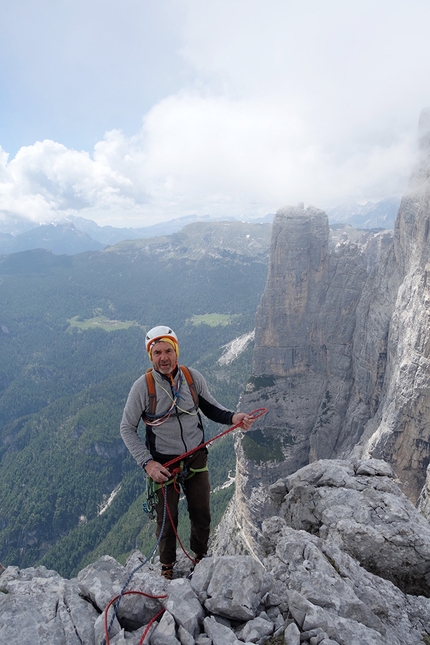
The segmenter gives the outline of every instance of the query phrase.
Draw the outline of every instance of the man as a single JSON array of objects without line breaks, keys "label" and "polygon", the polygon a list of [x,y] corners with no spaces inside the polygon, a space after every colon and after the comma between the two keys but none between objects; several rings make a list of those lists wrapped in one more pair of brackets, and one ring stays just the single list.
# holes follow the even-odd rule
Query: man
[{"label": "man", "polygon": [[[176,538],[175,531],[178,521],[179,492],[172,482],[171,472],[163,465],[204,443],[204,433],[200,412],[215,422],[228,425],[240,424],[244,430],[249,430],[254,420],[246,413],[234,413],[221,406],[209,392],[204,378],[196,369],[189,369],[197,397],[196,403],[191,388],[184,373],[178,366],[179,346],[177,337],[173,330],[166,326],[156,326],[148,332],[145,339],[147,352],[152,365],[152,371],[148,376],[144,374],[132,386],[125,406],[121,423],[121,435],[128,449],[136,461],[157,485],[165,484],[164,491],[174,527],[167,516],[159,544],[160,560],[162,567],[162,575],[168,579],[172,579],[176,553]],[[185,472],[182,484],[187,501],[191,526],[190,547],[195,554],[195,562],[200,561],[207,553],[210,528],[210,487],[207,466],[207,449],[203,447],[187,457],[182,465]],[[157,539],[161,533],[164,511],[164,492],[159,488],[157,492]],[[151,412],[153,397],[149,390],[148,377],[153,379],[157,407]],[[146,439],[144,443],[137,431],[141,417],[146,425]],[[171,468],[179,466],[177,461]]]}]

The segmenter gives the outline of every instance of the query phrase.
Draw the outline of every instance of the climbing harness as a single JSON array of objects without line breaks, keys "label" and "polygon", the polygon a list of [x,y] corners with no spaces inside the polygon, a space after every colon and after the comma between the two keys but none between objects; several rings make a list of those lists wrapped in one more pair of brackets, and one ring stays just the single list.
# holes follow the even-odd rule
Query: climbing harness
[{"label": "climbing harness", "polygon": [[[155,506],[157,499],[156,492],[161,486],[161,484],[157,484],[147,476],[146,502],[143,502],[143,509],[151,518],[155,518]],[[240,427],[241,422],[230,427],[209,440],[199,445],[185,453],[171,460],[163,465],[167,468],[179,461],[181,462],[188,457],[197,451],[202,449],[236,429]],[[258,408],[251,412],[249,416],[254,420],[267,413],[267,408]],[[181,465],[171,471],[172,477],[166,484],[176,483],[177,476],[181,476]],[[203,472],[208,470],[208,465],[201,469],[188,469],[192,474],[188,475],[191,476],[198,472]]]},{"label": "climbing harness", "polygon": [[[164,499],[163,506],[163,516],[161,529],[156,543],[149,556],[134,569],[130,573],[119,595],[114,598],[109,602],[104,611],[104,620],[105,638],[102,645],[110,645],[109,634],[118,611],[121,600],[124,595],[135,594],[157,599],[162,599],[167,597],[167,595],[154,596],[138,591],[126,591],[127,588],[133,576],[139,570],[153,557],[159,544],[164,531],[166,516],[168,515],[176,537],[181,548],[185,555],[189,559],[195,564],[196,562],[186,551],[180,539],[174,524],[167,502],[167,497],[164,484],[160,484]],[[178,462],[182,462],[189,456],[195,452],[209,445],[218,439],[226,435],[235,429],[241,427],[241,422],[230,427],[204,443],[189,451],[171,460],[163,465],[167,468]],[[152,625],[165,611],[163,608],[150,620],[143,633],[138,645],[142,645]],[[268,408],[258,408],[248,415],[253,421],[267,413]],[[166,483],[176,482],[177,477],[181,475],[181,465],[172,470],[172,479]],[[108,611],[112,605],[114,605],[114,611],[108,626]],[[207,468],[195,469],[196,473]],[[156,510],[154,505],[150,512]]]},{"label": "climbing harness", "polygon": [[185,494],[185,482],[192,478],[196,473],[208,472],[209,468],[207,464],[200,468],[194,468],[189,466],[185,466],[184,460],[181,460],[179,467],[174,470],[170,479],[163,483],[158,483],[153,480],[147,474],[146,479],[146,499],[142,504],[143,511],[148,515],[149,519],[155,519],[156,515],[155,511],[157,502],[158,501],[157,492],[165,486],[173,485],[176,492],[180,494],[180,488],[181,486]]}]

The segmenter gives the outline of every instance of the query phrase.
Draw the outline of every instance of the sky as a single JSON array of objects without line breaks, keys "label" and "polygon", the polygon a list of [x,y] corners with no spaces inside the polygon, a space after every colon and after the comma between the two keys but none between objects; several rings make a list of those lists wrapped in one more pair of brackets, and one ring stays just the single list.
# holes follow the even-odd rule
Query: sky
[{"label": "sky", "polygon": [[0,219],[11,216],[45,222],[75,215],[96,221],[100,225],[141,227],[187,215],[248,218],[263,216],[299,202],[326,209],[348,201],[363,203],[403,194],[415,160],[418,121],[421,110],[430,105],[430,2],[424,0],[171,0],[0,0]]}]

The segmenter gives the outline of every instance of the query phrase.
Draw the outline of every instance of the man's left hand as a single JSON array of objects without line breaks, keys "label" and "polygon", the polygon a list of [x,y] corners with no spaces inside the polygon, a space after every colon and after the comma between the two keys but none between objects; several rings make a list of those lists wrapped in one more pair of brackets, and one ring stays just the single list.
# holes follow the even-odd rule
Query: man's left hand
[{"label": "man's left hand", "polygon": [[241,428],[245,431],[249,430],[255,420],[252,417],[245,413],[235,413],[232,418],[233,425],[240,425]]}]

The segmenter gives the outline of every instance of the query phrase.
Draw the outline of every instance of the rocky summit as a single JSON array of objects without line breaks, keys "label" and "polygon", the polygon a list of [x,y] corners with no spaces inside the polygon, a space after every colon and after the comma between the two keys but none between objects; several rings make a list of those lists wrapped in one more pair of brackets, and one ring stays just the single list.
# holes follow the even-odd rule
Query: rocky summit
[{"label": "rocky summit", "polygon": [[[75,579],[67,580],[55,572],[41,567],[21,570],[12,566],[5,569],[0,577],[0,642],[9,645],[139,645],[241,645],[246,644],[301,645],[428,645],[430,639],[430,526],[401,491],[389,464],[380,460],[319,460],[272,484],[266,492],[277,513],[263,521],[255,555],[228,555],[226,546],[222,555],[219,539],[215,554],[197,563],[192,577],[184,555],[178,557],[174,579],[168,582],[160,576],[160,567],[155,563],[146,563],[143,554],[135,551],[124,567],[110,556],[104,556],[81,571]],[[115,610],[115,599],[122,596]]]}]

